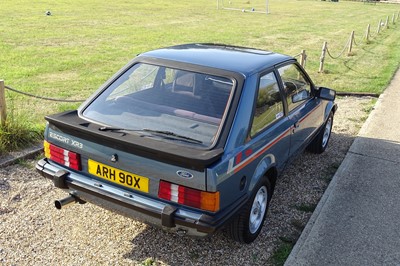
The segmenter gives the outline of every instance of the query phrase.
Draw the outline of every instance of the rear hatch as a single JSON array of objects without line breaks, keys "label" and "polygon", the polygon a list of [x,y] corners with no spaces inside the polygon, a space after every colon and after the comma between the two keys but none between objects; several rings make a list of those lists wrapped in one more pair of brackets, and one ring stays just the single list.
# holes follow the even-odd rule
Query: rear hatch
[{"label": "rear hatch", "polygon": [[[110,183],[116,186],[154,197],[175,201],[183,201],[176,198],[177,190],[196,196],[206,191],[215,192],[215,186],[207,186],[206,169],[218,161],[223,153],[224,142],[229,132],[229,126],[234,116],[232,104],[236,80],[225,72],[217,71],[218,75],[209,74],[215,71],[196,67],[185,64],[186,70],[176,68],[172,66],[157,65],[158,61],[147,63],[137,61],[125,67],[101,88],[76,111],[67,112],[46,117],[49,123],[45,135],[49,144],[45,144],[48,152],[60,154],[61,158],[54,157],[56,162],[68,167],[75,166],[77,171],[92,179]],[[72,157],[62,157],[66,154]]]}]

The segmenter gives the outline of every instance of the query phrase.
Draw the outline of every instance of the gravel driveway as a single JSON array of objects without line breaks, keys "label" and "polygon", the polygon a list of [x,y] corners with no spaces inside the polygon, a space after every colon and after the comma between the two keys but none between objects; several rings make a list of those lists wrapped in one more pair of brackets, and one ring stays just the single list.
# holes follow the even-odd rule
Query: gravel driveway
[{"label": "gravel driveway", "polygon": [[262,265],[273,264],[272,256],[280,246],[297,239],[336,170],[340,164],[367,116],[367,110],[372,107],[371,98],[360,98],[348,97],[337,99],[339,108],[335,118],[332,137],[327,150],[321,155],[306,153],[296,159],[285,171],[278,181],[272,201],[266,223],[258,239],[250,245],[242,245],[231,240],[221,232],[208,239],[195,239],[165,232],[136,221],[112,213],[90,204],[81,205],[77,204],[58,210],[54,208],[54,200],[64,198],[67,194],[54,188],[52,182],[40,176],[34,169],[34,160],[0,169],[0,265],[7,265]]}]

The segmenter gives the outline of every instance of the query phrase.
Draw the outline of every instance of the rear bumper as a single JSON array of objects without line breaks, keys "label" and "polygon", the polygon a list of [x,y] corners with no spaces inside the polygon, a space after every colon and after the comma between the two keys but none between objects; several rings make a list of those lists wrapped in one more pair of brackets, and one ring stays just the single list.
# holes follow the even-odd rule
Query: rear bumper
[{"label": "rear bumper", "polygon": [[169,231],[183,231],[189,235],[203,237],[211,234],[219,229],[233,217],[240,208],[246,203],[247,197],[242,198],[234,205],[215,215],[211,215],[204,213],[177,207],[164,202],[140,195],[135,193],[77,173],[50,162],[46,158],[37,162],[36,168],[41,175],[53,181],[56,187],[63,189],[79,199],[92,203],[109,210],[162,228]]}]

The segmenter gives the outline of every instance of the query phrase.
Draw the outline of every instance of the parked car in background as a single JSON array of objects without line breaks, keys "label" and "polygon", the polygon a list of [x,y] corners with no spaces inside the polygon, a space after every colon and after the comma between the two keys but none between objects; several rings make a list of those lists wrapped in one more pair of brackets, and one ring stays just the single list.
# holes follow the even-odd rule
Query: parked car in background
[{"label": "parked car in background", "polygon": [[277,178],[289,160],[307,148],[316,153],[324,152],[328,144],[336,107],[334,90],[315,86],[307,74],[294,58],[272,52],[248,48],[211,44],[187,44],[150,51],[137,56],[117,73],[76,110],[48,116],[44,142],[45,158],[38,162],[36,168],[44,176],[53,180],[56,187],[63,189],[69,194],[65,199],[54,201],[58,209],[70,203],[77,202],[81,203],[90,202],[124,215],[170,230],[195,236],[207,236],[225,227],[234,240],[245,243],[253,242],[261,231]]}]

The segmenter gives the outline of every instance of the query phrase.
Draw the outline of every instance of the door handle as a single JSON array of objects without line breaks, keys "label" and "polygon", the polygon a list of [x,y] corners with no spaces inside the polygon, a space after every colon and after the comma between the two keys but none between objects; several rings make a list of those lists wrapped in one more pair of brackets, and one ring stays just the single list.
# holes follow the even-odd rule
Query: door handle
[{"label": "door handle", "polygon": [[292,128],[292,133],[294,134],[297,128],[299,128],[300,124],[298,121],[296,122],[295,122]]}]

